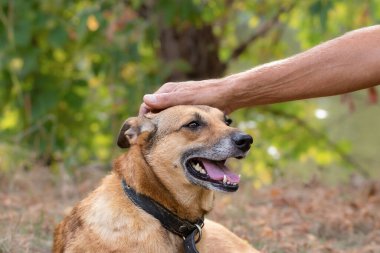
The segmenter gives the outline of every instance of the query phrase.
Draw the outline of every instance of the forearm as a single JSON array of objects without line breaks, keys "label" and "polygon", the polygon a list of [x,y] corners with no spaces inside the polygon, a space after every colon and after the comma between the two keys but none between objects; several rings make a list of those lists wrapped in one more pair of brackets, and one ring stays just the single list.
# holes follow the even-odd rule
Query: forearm
[{"label": "forearm", "polygon": [[342,94],[380,84],[380,25],[354,31],[287,59],[260,66],[245,72],[229,76],[223,79],[228,90],[231,103],[232,110],[243,107],[262,104],[267,104],[293,100]]},{"label": "forearm", "polygon": [[204,104],[219,108],[227,112],[231,112],[239,108],[256,105],[275,103],[294,100],[335,95],[366,88],[380,84],[380,25],[354,31],[315,47],[309,50],[284,60],[274,62],[257,67],[250,70],[220,79],[174,83],[166,83],[154,94],[144,96],[144,103],[141,108],[140,114],[150,110],[159,110],[179,104]]}]

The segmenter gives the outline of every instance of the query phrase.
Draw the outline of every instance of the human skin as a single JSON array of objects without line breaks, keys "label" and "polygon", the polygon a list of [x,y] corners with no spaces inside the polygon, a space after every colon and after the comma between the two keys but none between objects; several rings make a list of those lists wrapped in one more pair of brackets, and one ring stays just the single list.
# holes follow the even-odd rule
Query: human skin
[{"label": "human skin", "polygon": [[172,82],[166,83],[153,94],[148,94],[143,97],[144,102],[140,108],[140,115],[150,110],[161,110],[178,104],[201,104],[216,107],[228,113],[240,108],[303,99],[336,95],[350,92],[374,86],[380,84],[380,25],[355,30],[286,59],[265,64],[243,72],[231,75],[224,78],[198,81]]}]

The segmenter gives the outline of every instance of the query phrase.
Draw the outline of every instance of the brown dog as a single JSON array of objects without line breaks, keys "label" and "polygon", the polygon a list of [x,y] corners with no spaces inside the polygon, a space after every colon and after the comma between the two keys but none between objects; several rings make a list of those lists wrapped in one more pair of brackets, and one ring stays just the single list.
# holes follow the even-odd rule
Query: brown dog
[{"label": "brown dog", "polygon": [[[227,158],[243,158],[253,142],[251,137],[229,126],[230,120],[218,109],[205,106],[175,106],[159,113],[127,119],[121,130],[117,144],[124,149],[130,147],[128,152],[123,154],[115,161],[113,172],[102,180],[102,184],[86,198],[80,202],[56,228],[54,238],[54,253],[71,252],[85,253],[90,252],[122,252],[151,253],[186,252],[198,252],[202,253],[243,252],[257,252],[245,241],[239,238],[220,224],[205,219],[203,230],[201,229],[203,216],[212,210],[214,195],[213,190],[232,192],[238,189],[239,177],[228,169],[224,164]],[[196,249],[188,251],[197,240]]]}]

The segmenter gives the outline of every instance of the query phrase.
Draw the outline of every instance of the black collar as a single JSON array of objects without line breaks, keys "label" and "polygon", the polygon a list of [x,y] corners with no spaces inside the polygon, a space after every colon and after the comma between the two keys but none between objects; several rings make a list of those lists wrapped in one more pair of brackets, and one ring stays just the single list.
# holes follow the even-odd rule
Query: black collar
[{"label": "black collar", "polygon": [[[201,231],[204,222],[204,218],[202,217],[195,222],[190,221],[182,219],[160,204],[147,196],[137,193],[134,189],[127,185],[126,181],[123,178],[122,183],[123,190],[126,194],[133,203],[154,217],[159,220],[163,227],[164,227],[171,232],[183,238],[184,242],[185,252],[188,253],[198,253],[195,244],[200,241],[201,237]],[[197,241],[194,239],[198,233]]]}]

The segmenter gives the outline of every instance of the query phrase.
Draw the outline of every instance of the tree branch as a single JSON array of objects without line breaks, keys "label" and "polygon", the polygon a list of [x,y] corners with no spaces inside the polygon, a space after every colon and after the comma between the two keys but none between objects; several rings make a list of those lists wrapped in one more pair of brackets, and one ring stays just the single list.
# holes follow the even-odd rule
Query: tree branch
[{"label": "tree branch", "polygon": [[264,36],[278,24],[279,18],[282,14],[290,11],[294,6],[294,4],[293,4],[288,7],[280,7],[276,14],[269,20],[265,22],[262,23],[257,29],[246,41],[242,43],[234,49],[230,57],[226,60],[225,64],[227,65],[233,60],[237,58],[243,53],[245,52],[245,51],[251,43],[260,38]]}]

